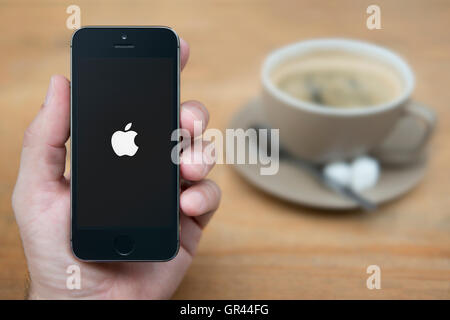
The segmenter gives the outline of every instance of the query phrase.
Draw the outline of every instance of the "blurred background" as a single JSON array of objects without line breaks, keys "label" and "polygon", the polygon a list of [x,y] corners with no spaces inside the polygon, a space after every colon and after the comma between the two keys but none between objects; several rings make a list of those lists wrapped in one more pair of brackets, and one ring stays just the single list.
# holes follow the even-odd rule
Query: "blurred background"
[{"label": "blurred background", "polygon": [[[126,0],[122,1],[0,0],[0,215],[0,299],[20,299],[24,297],[27,269],[10,200],[18,169],[23,132],[38,110],[44,99],[50,76],[56,72],[70,77],[70,40],[72,32],[66,28],[67,7],[73,3],[81,7],[81,25],[167,25],[173,27],[191,46],[190,60],[182,75],[181,100],[196,99],[205,103],[211,114],[210,127],[224,130],[234,113],[260,92],[260,66],[265,56],[274,49],[296,41],[320,37],[346,37],[366,40],[389,48],[403,55],[415,71],[417,83],[413,97],[432,107],[438,115],[438,127],[431,144],[431,156],[425,178],[408,194],[369,215],[359,211],[331,212],[310,209],[279,200],[252,187],[229,166],[218,165],[210,175],[223,189],[222,204],[211,224],[206,228],[197,256],[174,298],[179,299],[292,299],[315,298],[426,299],[431,298],[450,299],[450,291],[450,99],[450,2],[445,0],[364,1],[261,1],[257,0],[159,1]],[[381,30],[368,30],[366,26],[366,7],[375,3],[381,7]],[[368,290],[366,286],[366,267],[373,264],[381,266],[381,290]]]}]

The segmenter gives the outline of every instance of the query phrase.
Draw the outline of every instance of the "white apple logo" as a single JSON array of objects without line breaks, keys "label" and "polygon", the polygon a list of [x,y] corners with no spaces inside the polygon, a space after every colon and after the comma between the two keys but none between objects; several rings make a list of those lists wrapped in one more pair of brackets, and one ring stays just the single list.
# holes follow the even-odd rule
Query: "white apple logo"
[{"label": "white apple logo", "polygon": [[134,156],[138,150],[138,146],[135,144],[134,140],[138,132],[132,131],[128,131],[131,127],[132,123],[128,123],[125,128],[125,131],[117,131],[112,135],[111,140],[111,144],[114,151],[119,157],[125,155],[130,156]]}]

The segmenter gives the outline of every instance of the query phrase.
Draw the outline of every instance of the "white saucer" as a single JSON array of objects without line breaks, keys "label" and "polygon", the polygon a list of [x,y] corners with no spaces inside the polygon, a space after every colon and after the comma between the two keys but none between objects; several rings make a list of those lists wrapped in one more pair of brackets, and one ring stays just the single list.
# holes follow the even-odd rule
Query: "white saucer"
[{"label": "white saucer", "polygon": [[[235,164],[234,167],[242,176],[252,184],[268,193],[291,202],[317,208],[342,210],[358,208],[355,203],[339,195],[328,189],[315,179],[307,172],[289,162],[281,160],[278,173],[274,175],[260,175],[260,164]],[[382,168],[379,180],[376,186],[361,193],[367,198],[377,204],[381,204],[394,199],[404,194],[412,188],[421,180],[424,175],[426,167],[426,156],[423,159],[407,166]],[[258,98],[251,101],[240,110],[233,118],[228,128],[241,128],[245,130],[258,124],[263,125],[264,121],[261,110],[259,109]]]}]

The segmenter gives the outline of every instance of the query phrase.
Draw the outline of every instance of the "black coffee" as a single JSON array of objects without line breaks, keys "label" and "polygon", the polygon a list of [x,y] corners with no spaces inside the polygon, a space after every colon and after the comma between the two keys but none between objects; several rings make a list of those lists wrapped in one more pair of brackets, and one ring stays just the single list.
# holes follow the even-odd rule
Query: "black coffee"
[{"label": "black coffee", "polygon": [[360,55],[345,52],[331,51],[320,51],[297,57],[286,62],[275,70],[272,75],[272,79],[279,89],[300,100],[320,105],[345,108],[373,106],[388,102],[399,96],[403,88],[403,83],[392,67],[375,59]]}]

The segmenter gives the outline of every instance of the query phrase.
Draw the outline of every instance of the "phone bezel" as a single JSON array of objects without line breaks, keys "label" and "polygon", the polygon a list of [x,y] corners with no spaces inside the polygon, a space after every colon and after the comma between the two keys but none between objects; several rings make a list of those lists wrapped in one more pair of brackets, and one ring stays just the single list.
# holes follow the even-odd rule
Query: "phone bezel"
[{"label": "phone bezel", "polygon": [[[180,181],[179,166],[176,165],[177,210],[176,214],[176,223],[166,228],[151,227],[131,228],[114,228],[110,227],[86,228],[78,228],[76,220],[76,204],[74,200],[76,193],[76,184],[74,187],[74,178],[78,173],[76,167],[76,159],[78,155],[76,133],[78,129],[78,123],[74,108],[77,102],[77,96],[73,94],[77,78],[77,60],[84,56],[105,58],[116,57],[156,57],[160,56],[173,57],[176,61],[175,75],[176,87],[176,97],[174,129],[179,128],[180,82],[180,44],[178,35],[171,28],[160,26],[150,26],[146,27],[136,26],[92,26],[79,29],[73,34],[71,42],[71,138],[71,246],[73,254],[79,259],[85,261],[167,261],[172,259],[177,255],[180,244],[179,211]],[[116,237],[124,234],[133,237],[135,244],[135,249],[128,255],[118,254],[114,248],[113,242]],[[113,45],[125,42],[135,44],[135,49],[116,49]],[[123,33],[127,33],[127,40],[122,39]]]}]

